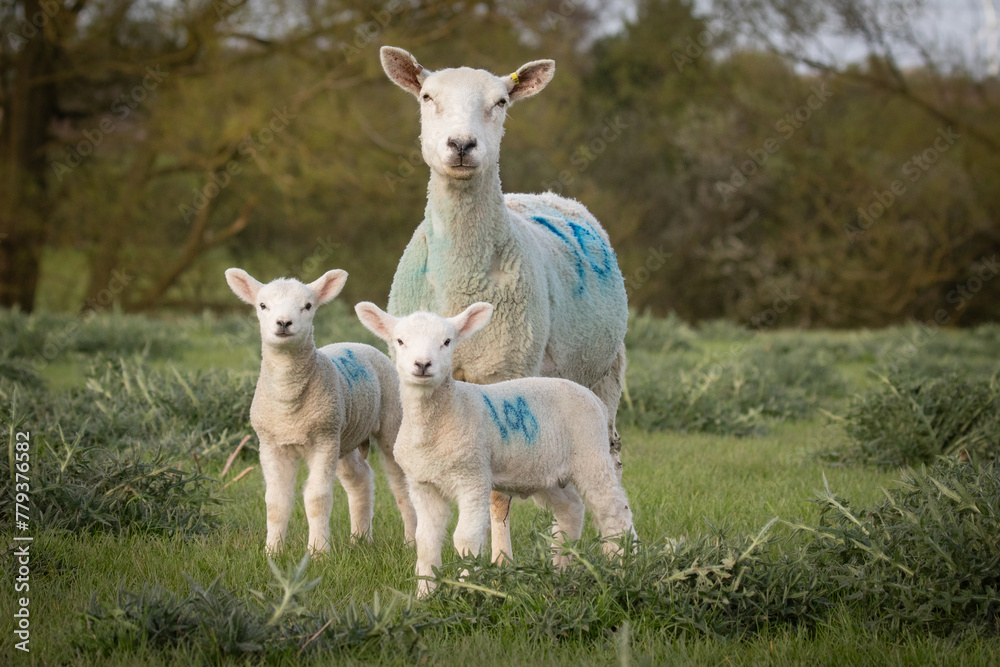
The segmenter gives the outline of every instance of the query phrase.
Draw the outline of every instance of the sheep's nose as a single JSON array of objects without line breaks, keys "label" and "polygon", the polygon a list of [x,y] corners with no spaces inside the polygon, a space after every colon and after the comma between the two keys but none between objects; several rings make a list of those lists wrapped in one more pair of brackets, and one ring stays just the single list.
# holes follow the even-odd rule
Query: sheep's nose
[{"label": "sheep's nose", "polygon": [[425,375],[427,370],[431,367],[432,363],[431,361],[424,362],[414,361],[415,365],[419,371],[418,375]]},{"label": "sheep's nose", "polygon": [[477,140],[474,138],[450,138],[447,143],[451,147],[457,152],[459,156],[462,156],[477,146]]},{"label": "sheep's nose", "polygon": [[285,330],[293,324],[294,323],[290,320],[286,321],[277,320],[277,325],[283,330]]}]

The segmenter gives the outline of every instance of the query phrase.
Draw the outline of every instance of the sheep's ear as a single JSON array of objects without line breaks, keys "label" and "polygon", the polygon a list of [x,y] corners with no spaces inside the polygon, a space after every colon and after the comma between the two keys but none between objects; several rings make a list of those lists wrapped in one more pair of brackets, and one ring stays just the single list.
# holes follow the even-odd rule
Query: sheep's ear
[{"label": "sheep's ear", "polygon": [[389,79],[402,88],[415,96],[419,96],[423,81],[427,78],[430,72],[421,66],[413,55],[406,51],[397,47],[383,46],[380,50],[380,58],[383,68]]},{"label": "sheep's ear", "polygon": [[387,342],[391,341],[396,323],[398,322],[398,318],[391,316],[377,307],[374,303],[368,302],[361,302],[355,305],[355,310],[360,320],[365,327],[378,337]]},{"label": "sheep's ear", "polygon": [[257,296],[262,284],[251,276],[244,270],[237,268],[231,268],[226,270],[225,274],[227,282],[234,293],[243,301],[251,305],[256,306]]},{"label": "sheep's ear", "polygon": [[449,322],[453,325],[456,331],[457,342],[464,340],[484,327],[490,320],[492,316],[494,308],[491,304],[484,302],[479,302],[471,305],[464,311],[456,316],[449,318]]},{"label": "sheep's ear", "polygon": [[551,60],[539,60],[524,64],[515,72],[507,77],[506,83],[511,103],[531,96],[541,91],[553,78],[555,71],[555,62]]},{"label": "sheep's ear", "polygon": [[334,299],[342,290],[349,274],[343,270],[335,269],[327,272],[317,280],[307,285],[307,286],[314,294],[317,301],[317,306],[327,303]]}]

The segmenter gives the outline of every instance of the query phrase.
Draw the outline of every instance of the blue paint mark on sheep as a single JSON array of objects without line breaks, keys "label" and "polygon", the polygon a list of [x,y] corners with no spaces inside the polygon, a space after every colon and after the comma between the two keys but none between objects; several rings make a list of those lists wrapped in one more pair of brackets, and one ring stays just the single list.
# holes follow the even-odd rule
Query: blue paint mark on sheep
[{"label": "blue paint mark on sheep", "polygon": [[362,379],[370,381],[371,377],[367,369],[358,361],[356,356],[352,350],[346,349],[343,355],[331,359],[347,382],[348,388],[352,388],[355,381]]},{"label": "blue paint mark on sheep", "polygon": [[502,417],[493,401],[483,392],[483,397],[492,418],[500,433],[502,440],[507,441],[511,433],[520,433],[528,445],[535,443],[539,430],[539,424],[526,399],[522,396],[517,396],[513,401],[505,399],[502,402]]},{"label": "blue paint mark on sheep", "polygon": [[573,240],[551,221],[543,216],[534,216],[530,218],[550,231],[573,251],[576,272],[578,279],[575,293],[579,296],[583,294],[586,285],[584,268],[588,265],[598,279],[604,281],[618,272],[617,262],[613,251],[599,234],[586,221],[582,224],[565,218],[561,218],[572,233]]},{"label": "blue paint mark on sheep", "polygon": [[484,392],[482,396],[491,414],[492,418],[500,433],[501,437],[505,442],[508,438],[508,432],[503,422],[502,422],[495,406],[489,397]]}]

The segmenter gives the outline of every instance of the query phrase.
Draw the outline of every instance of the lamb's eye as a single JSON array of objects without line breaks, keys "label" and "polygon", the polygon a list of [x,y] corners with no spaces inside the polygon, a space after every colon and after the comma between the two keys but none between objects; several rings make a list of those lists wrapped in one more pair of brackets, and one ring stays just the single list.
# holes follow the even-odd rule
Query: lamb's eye
[{"label": "lamb's eye", "polygon": [[495,104],[498,106],[502,108],[504,108],[507,104],[507,100],[505,99],[501,99]]},{"label": "lamb's eye", "polygon": [[403,342],[401,338],[397,338],[396,343],[401,346],[403,345]]},{"label": "lamb's eye", "polygon": [[311,310],[312,306],[312,304],[311,303],[307,303],[304,308],[306,309],[304,310]]},{"label": "lamb's eye", "polygon": [[422,96],[423,101],[431,101],[431,99],[432,99],[430,95],[426,93],[425,92]]},{"label": "lamb's eye", "polygon": [[260,309],[264,310],[266,309],[266,305],[264,303],[260,303]]},{"label": "lamb's eye", "polygon": [[451,341],[451,339],[449,338],[444,341],[443,346],[446,347],[450,345]]}]

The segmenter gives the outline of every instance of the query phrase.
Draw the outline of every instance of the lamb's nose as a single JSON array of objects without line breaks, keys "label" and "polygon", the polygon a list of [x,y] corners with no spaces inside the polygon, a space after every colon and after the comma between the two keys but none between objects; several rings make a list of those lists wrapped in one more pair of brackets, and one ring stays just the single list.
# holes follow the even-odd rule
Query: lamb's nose
[{"label": "lamb's nose", "polygon": [[292,325],[293,322],[289,320],[290,321],[284,321],[278,320],[277,323],[279,327],[283,330],[285,330]]},{"label": "lamb's nose", "polygon": [[462,156],[477,146],[477,140],[473,138],[450,138],[448,141],[448,145],[456,150],[459,156]]},{"label": "lamb's nose", "polygon": [[425,375],[427,370],[431,367],[432,363],[431,360],[423,363],[416,360],[415,365],[419,371],[419,375]]}]

